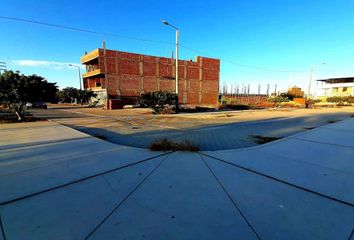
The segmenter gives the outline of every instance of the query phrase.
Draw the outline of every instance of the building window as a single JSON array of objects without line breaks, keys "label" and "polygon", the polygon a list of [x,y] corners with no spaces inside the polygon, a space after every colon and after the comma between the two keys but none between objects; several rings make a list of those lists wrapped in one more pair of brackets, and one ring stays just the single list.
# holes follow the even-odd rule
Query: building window
[{"label": "building window", "polygon": [[338,92],[338,88],[333,88],[334,93],[335,92]]},{"label": "building window", "polygon": [[96,87],[101,87],[101,83],[100,82],[96,82]]},{"label": "building window", "polygon": [[343,87],[342,90],[342,92],[347,92],[347,87]]}]

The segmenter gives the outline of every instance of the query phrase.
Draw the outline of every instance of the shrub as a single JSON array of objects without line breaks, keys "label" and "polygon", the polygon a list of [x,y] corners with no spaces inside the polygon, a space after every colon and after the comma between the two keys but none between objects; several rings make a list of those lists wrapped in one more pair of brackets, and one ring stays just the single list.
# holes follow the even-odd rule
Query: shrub
[{"label": "shrub", "polygon": [[151,92],[143,94],[140,97],[139,102],[141,106],[150,107],[157,113],[165,113],[166,111],[169,113],[175,112],[177,107],[178,102],[178,98],[177,94],[168,92],[166,91],[158,91],[154,92]]},{"label": "shrub", "polygon": [[149,147],[151,151],[189,151],[194,152],[199,151],[199,147],[192,144],[188,141],[186,140],[183,142],[175,142],[168,140],[165,137],[165,139],[154,141],[156,142],[151,143],[150,147]]},{"label": "shrub", "polygon": [[263,144],[277,140],[281,139],[283,137],[272,137],[268,136],[256,135],[251,135],[251,138],[258,144]]},{"label": "shrub", "polygon": [[289,99],[287,97],[279,96],[271,96],[273,97],[269,97],[268,100],[270,102],[271,102],[275,104],[275,107],[279,106],[279,103],[285,102],[289,102]]},{"label": "shrub", "polygon": [[299,103],[292,101],[288,101],[290,102],[281,102],[280,105],[281,107],[290,108],[301,108],[303,105]]},{"label": "shrub", "polygon": [[288,93],[281,93],[280,96],[288,99],[292,101],[293,101],[294,98],[298,96],[296,96]]}]

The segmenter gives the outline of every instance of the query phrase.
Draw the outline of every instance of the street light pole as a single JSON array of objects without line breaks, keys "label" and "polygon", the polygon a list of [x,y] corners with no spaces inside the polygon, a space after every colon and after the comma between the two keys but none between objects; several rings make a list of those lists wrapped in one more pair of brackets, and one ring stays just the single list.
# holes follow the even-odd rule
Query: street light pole
[{"label": "street light pole", "polygon": [[310,73],[308,87],[307,98],[309,98],[311,93],[311,87],[313,74],[314,68],[314,66],[312,66],[310,70]]},{"label": "street light pole", "polygon": [[179,54],[178,56],[179,42],[179,29],[176,27],[170,24],[165,20],[162,20],[162,23],[171,27],[175,29],[176,31],[176,57],[175,68],[176,66],[175,72],[175,76],[176,74],[175,79],[176,79],[175,84],[176,82],[175,87],[175,91],[177,95],[178,98],[178,78],[179,80],[178,71],[178,58]]},{"label": "street light pole", "polygon": [[[311,90],[312,80],[314,71],[314,67],[312,64],[310,71],[309,81],[308,86],[307,98],[309,98],[311,94]],[[326,63],[327,62],[322,62],[321,65],[325,65]]]},{"label": "street light pole", "polygon": [[69,66],[74,67],[76,67],[78,71],[78,75],[80,87],[80,90],[82,90],[82,84],[81,77],[80,66],[75,65],[71,64],[69,64]]}]

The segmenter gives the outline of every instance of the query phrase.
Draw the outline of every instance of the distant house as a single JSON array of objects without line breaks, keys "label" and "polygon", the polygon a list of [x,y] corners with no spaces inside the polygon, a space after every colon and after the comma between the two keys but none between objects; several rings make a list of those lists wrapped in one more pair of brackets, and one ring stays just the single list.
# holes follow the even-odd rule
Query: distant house
[{"label": "distant house", "polygon": [[354,77],[347,77],[343,78],[334,78],[319,80],[317,80],[317,95],[320,96],[330,97],[335,96],[354,96]]},{"label": "distant house", "polygon": [[[86,73],[83,74],[83,81],[85,89],[90,89],[96,92],[101,99],[116,99],[120,100],[129,99],[136,99],[143,93],[158,91],[164,91],[175,92],[175,59],[171,58],[160,57],[105,49],[97,49],[81,57],[81,63],[86,64]],[[216,106],[218,102],[220,66],[220,60],[198,56],[195,61],[189,60],[179,60],[179,79],[178,84],[179,100],[180,104],[203,106]]]},{"label": "distant house", "polygon": [[290,95],[291,95],[295,97],[301,98],[304,97],[304,93],[300,87],[294,86],[290,88],[289,88],[287,93]]}]

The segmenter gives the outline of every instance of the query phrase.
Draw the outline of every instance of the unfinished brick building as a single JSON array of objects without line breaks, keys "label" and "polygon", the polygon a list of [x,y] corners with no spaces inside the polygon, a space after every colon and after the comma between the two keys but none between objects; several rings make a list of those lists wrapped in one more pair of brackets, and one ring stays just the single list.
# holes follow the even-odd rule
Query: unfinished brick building
[{"label": "unfinished brick building", "polygon": [[[81,58],[81,62],[86,65],[86,72],[83,76],[83,81],[85,89],[90,89],[98,93],[101,98],[117,99],[132,98],[137,98],[143,93],[157,91],[166,91],[175,92],[175,59],[169,58],[151,56],[105,49],[98,49],[86,54]],[[200,106],[215,106],[218,100],[219,84],[220,60],[197,56],[196,61],[189,61],[179,60],[179,78],[178,82],[179,90],[179,100],[180,104]]]}]

